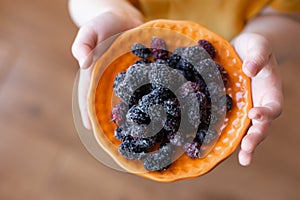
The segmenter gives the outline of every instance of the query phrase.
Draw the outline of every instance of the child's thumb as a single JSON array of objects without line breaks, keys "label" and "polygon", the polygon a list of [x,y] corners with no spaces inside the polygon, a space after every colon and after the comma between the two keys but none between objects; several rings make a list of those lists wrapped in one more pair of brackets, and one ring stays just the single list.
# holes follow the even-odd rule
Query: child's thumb
[{"label": "child's thumb", "polygon": [[72,46],[72,53],[79,63],[81,69],[85,69],[89,67],[90,65],[89,57],[88,55],[90,54],[94,47],[92,46],[95,44],[94,37],[90,34],[92,34],[90,30],[83,27],[79,30],[79,31],[76,37]]}]

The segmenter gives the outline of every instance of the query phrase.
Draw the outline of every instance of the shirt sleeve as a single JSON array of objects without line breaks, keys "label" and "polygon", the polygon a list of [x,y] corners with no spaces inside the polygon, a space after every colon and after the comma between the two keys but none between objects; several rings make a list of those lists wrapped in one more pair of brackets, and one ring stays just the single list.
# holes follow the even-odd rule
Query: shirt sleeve
[{"label": "shirt sleeve", "polygon": [[300,12],[300,0],[273,0],[272,2],[271,0],[270,6],[276,10],[281,11],[279,12],[292,13]]}]

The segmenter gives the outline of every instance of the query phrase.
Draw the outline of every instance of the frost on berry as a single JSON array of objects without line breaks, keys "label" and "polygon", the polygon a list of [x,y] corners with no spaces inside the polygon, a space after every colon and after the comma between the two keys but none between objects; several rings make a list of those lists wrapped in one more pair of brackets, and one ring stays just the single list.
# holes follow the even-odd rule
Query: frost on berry
[{"label": "frost on berry", "polygon": [[135,43],[131,46],[131,50],[133,54],[143,59],[144,59],[148,58],[151,54],[151,52],[149,48],[148,48],[144,45],[140,43]]},{"label": "frost on berry", "polygon": [[172,163],[175,153],[183,150],[186,155],[193,159],[201,158],[208,152],[206,152],[214,143],[219,135],[218,131],[223,121],[222,120],[226,113],[230,111],[234,105],[231,96],[226,93],[225,87],[228,83],[230,78],[228,73],[222,65],[213,60],[216,55],[216,51],[211,43],[206,40],[199,40],[197,45],[185,47],[179,47],[172,52],[168,52],[168,48],[166,42],[163,38],[153,37],[148,47],[140,43],[134,43],[131,47],[131,52],[140,59],[134,63],[124,72],[119,73],[115,78],[113,85],[114,92],[122,101],[115,105],[112,110],[111,117],[118,127],[115,129],[114,137],[122,142],[118,149],[120,154],[126,158],[132,160],[140,160],[144,162],[144,168],[149,171],[159,171],[167,169]]},{"label": "frost on berry", "polygon": [[164,143],[166,144],[161,145],[159,149],[155,152],[154,152],[147,156],[145,160],[144,161],[144,168],[149,171],[161,171],[166,169],[170,166],[172,162],[172,158],[174,153],[174,149],[173,145],[169,143]]},{"label": "frost on berry", "polygon": [[183,76],[178,72],[178,70],[173,69],[164,64],[154,64],[154,62],[152,66],[151,64],[151,69],[149,73],[149,79],[152,84],[157,85],[161,85],[171,90],[172,91],[176,91],[177,88],[185,82],[185,80]]}]

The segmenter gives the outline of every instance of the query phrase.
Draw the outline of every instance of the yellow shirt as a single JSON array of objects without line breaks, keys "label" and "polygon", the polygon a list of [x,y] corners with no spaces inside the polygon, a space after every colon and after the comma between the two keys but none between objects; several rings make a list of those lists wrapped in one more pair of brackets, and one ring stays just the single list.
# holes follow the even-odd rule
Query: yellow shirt
[{"label": "yellow shirt", "polygon": [[228,40],[232,39],[236,35],[242,30],[246,22],[261,11],[265,6],[269,5],[273,7],[273,8],[282,12],[300,12],[300,0],[128,0],[143,13],[146,21],[157,19],[165,19],[190,20],[202,24],[217,33],[218,33]]}]

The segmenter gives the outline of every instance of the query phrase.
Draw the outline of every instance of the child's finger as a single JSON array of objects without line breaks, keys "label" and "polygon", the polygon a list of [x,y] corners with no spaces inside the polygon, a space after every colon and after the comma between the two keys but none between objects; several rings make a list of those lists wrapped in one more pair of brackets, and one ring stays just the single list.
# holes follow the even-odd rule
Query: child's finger
[{"label": "child's finger", "polygon": [[264,122],[270,122],[277,118],[281,113],[281,109],[277,106],[271,107],[264,106],[262,107],[255,107],[250,110],[248,114],[249,118],[256,121],[261,123]]},{"label": "child's finger", "polygon": [[84,70],[80,70],[79,82],[78,87],[78,100],[80,112],[83,124],[86,129],[90,130],[91,128],[91,123],[89,117],[87,105],[87,101],[88,91],[90,84],[91,68]]},{"label": "child's finger", "polygon": [[249,153],[253,152],[257,145],[263,141],[267,136],[267,131],[269,127],[270,124],[268,123],[260,124],[254,123],[249,129],[247,133],[244,137],[241,143],[241,149]]},{"label": "child's finger", "polygon": [[244,60],[243,66],[243,70],[246,75],[250,77],[253,77],[257,75],[268,63],[270,59],[271,55],[271,49],[269,43],[266,39],[262,37],[257,36],[252,38],[248,41],[246,56]]},{"label": "child's finger", "polygon": [[252,159],[252,155],[255,149],[267,136],[267,131],[269,127],[269,125],[271,124],[267,123],[262,124],[254,123],[249,129],[246,136],[243,139],[241,143],[241,148],[239,154],[239,161],[241,165],[246,166],[250,164]]},{"label": "child's finger", "polygon": [[82,27],[78,32],[77,36],[76,37],[72,46],[72,52],[74,57],[78,60],[79,64],[82,69],[86,69],[89,65],[85,64],[86,60],[87,59],[89,54],[93,49],[95,46],[97,41],[97,37],[90,28]]},{"label": "child's finger", "polygon": [[245,151],[241,150],[240,150],[238,155],[239,163],[243,166],[248,166],[250,165],[252,160],[252,155],[253,157],[252,153],[249,153]]}]

